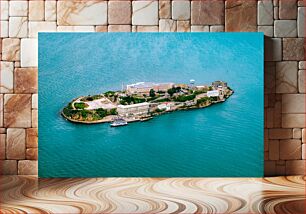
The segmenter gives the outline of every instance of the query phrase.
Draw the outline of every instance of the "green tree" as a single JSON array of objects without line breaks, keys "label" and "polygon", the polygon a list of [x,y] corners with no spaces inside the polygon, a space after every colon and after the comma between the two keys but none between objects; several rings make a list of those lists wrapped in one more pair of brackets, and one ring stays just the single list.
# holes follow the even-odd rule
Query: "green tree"
[{"label": "green tree", "polygon": [[149,97],[155,97],[155,93],[154,89],[150,89],[149,95],[151,96]]},{"label": "green tree", "polygon": [[118,109],[114,108],[109,111],[109,115],[117,115],[118,113],[117,114],[117,110]]},{"label": "green tree", "polygon": [[174,87],[169,89],[168,88],[167,92],[172,98],[173,95],[176,91],[176,89]]},{"label": "green tree", "polygon": [[96,109],[96,113],[98,114],[100,118],[105,118],[103,117],[107,116],[107,111],[102,108],[98,108],[100,109]]}]

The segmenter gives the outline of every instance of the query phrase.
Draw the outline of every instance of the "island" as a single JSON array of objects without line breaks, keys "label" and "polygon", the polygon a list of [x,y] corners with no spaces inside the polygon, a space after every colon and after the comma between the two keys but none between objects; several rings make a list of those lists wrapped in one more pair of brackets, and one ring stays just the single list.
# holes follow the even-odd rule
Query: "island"
[{"label": "island", "polygon": [[74,99],[65,106],[60,114],[69,121],[77,123],[92,124],[110,122],[112,126],[117,126],[126,125],[131,122],[142,121],[146,121],[153,118],[155,116],[171,112],[182,110],[205,108],[214,104],[226,101],[234,92],[224,81],[215,81],[208,85],[195,85],[195,80],[190,80],[189,84],[162,83],[144,82],[140,82],[133,84],[127,85],[120,90],[116,91],[109,91],[96,95],[82,96]]}]

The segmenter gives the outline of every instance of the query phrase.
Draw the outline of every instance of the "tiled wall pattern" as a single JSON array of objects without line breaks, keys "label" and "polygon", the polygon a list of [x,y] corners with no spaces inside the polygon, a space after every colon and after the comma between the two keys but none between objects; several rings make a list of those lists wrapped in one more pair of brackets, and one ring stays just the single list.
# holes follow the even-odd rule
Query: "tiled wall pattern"
[{"label": "tiled wall pattern", "polygon": [[267,36],[265,40],[265,172],[266,176],[275,175],[304,174],[306,158],[305,97],[305,72],[306,68],[304,39],[305,35],[305,1],[289,0],[183,0],[110,0],[106,1],[98,0],[9,0],[1,0],[0,47],[1,68],[0,91],[0,150],[1,174],[37,174],[37,108],[37,33],[42,32],[149,32],[203,32],[262,31]]}]

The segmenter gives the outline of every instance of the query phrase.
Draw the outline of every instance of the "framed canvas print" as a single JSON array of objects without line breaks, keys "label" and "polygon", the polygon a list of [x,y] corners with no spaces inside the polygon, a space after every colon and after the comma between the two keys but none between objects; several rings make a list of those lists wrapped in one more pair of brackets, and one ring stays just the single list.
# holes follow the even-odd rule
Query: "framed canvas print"
[{"label": "framed canvas print", "polygon": [[263,177],[264,146],[263,131],[264,122],[263,81],[264,41],[262,33],[76,33],[39,33],[39,177],[209,177]]}]

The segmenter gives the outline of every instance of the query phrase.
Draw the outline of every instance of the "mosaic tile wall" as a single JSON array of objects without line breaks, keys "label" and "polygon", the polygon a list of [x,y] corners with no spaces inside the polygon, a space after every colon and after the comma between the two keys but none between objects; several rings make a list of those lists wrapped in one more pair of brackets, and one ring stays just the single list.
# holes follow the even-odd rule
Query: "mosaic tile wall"
[{"label": "mosaic tile wall", "polygon": [[38,111],[37,100],[37,32],[186,32],[261,31],[265,33],[265,171],[266,176],[304,174],[306,158],[305,97],[305,72],[306,68],[304,39],[305,35],[305,10],[306,2],[294,0],[226,0],[155,0],[110,0],[106,1],[98,0],[48,0],[44,1],[36,0],[1,0],[0,47],[1,68],[0,83],[0,173],[5,174],[17,174],[22,175],[37,174],[37,149],[38,145],[37,134],[37,115]]}]

